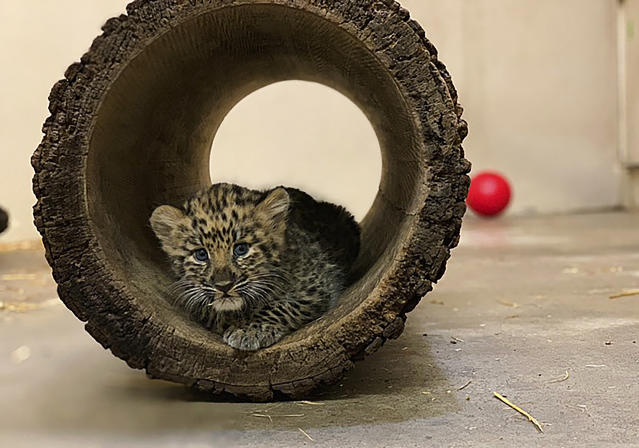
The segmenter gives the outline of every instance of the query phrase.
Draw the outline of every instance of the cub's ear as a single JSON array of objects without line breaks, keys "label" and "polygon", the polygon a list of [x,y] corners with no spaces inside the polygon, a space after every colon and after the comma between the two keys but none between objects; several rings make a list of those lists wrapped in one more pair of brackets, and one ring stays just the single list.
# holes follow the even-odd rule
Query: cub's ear
[{"label": "cub's ear", "polygon": [[180,225],[188,225],[189,221],[186,215],[179,209],[168,205],[162,205],[154,210],[149,220],[152,228],[155,234],[162,243],[164,247],[171,247],[175,244],[175,240],[178,233],[178,229]]},{"label": "cub's ear", "polygon": [[288,193],[283,187],[278,187],[268,194],[268,196],[261,202],[257,205],[257,211],[274,224],[279,224],[283,223],[288,215],[289,205],[290,207],[290,198]]}]

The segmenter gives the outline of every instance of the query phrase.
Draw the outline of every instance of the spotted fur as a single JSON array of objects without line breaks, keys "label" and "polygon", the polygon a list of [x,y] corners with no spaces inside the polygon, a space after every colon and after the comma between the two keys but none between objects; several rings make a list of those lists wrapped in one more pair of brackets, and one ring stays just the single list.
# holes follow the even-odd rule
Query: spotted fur
[{"label": "spotted fur", "polygon": [[221,335],[227,344],[239,350],[255,350],[272,345],[283,337],[325,313],[347,286],[351,267],[359,251],[360,233],[358,225],[344,208],[325,202],[318,202],[302,191],[283,187],[261,192],[222,182],[200,192],[190,199],[180,208],[164,205],[155,209],[149,221],[179,280],[173,285],[176,303],[202,324]]}]

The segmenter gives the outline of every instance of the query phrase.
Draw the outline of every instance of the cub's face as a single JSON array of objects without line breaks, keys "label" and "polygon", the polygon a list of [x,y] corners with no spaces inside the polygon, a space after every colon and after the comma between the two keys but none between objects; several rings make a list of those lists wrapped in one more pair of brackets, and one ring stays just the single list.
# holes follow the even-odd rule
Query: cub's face
[{"label": "cub's face", "polygon": [[180,301],[188,311],[200,310],[204,307],[212,307],[216,312],[235,311],[252,307],[269,301],[273,295],[281,292],[287,282],[286,273],[280,269],[280,255],[285,249],[286,220],[290,202],[289,196],[285,189],[279,187],[267,194],[228,184],[216,184],[187,201],[182,209],[164,205],[155,209],[150,219],[152,229],[160,241],[162,248],[169,256],[174,270],[180,278],[176,285]]}]

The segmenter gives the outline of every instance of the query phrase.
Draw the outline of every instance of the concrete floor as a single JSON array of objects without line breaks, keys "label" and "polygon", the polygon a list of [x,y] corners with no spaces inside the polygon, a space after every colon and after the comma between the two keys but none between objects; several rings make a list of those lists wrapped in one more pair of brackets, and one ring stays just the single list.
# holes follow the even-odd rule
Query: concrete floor
[{"label": "concrete floor", "polygon": [[[455,251],[445,278],[410,316],[405,333],[355,368],[340,384],[313,398],[313,403],[296,402],[257,404],[222,401],[209,402],[177,385],[147,379],[142,372],[131,370],[86,335],[81,324],[55,298],[55,290],[40,249],[16,250],[0,245],[0,386],[0,446],[95,447],[205,447],[214,446],[294,447],[309,446],[345,447],[580,446],[639,446],[639,295],[610,300],[615,293],[639,288],[639,214],[607,214],[465,222],[461,247]],[[543,426],[543,435],[527,420],[492,396],[496,390],[537,418]]]}]

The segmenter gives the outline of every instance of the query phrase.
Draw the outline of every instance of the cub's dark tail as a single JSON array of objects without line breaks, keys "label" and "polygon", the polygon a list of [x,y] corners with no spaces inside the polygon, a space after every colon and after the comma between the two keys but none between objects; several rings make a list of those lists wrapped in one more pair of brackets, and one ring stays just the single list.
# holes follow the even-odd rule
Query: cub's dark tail
[{"label": "cub's dark tail", "polygon": [[343,207],[327,202],[317,202],[309,195],[299,190],[292,188],[286,188],[292,200],[291,217],[308,231],[321,235],[319,239],[326,251],[334,255],[336,263],[344,267],[345,271],[349,271],[358,256],[360,248],[360,228],[351,213]]},{"label": "cub's dark tail", "polygon": [[360,228],[351,213],[347,211],[344,207],[325,202],[320,202],[319,207],[327,217],[326,226],[322,229],[322,233],[337,255],[339,263],[350,269],[357,258],[360,250]]}]

